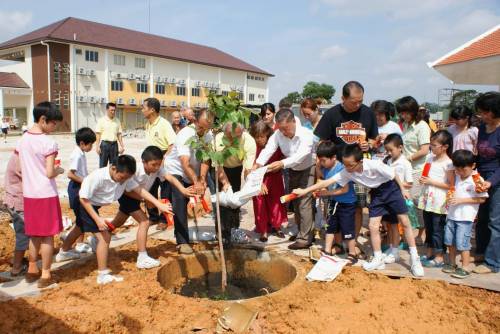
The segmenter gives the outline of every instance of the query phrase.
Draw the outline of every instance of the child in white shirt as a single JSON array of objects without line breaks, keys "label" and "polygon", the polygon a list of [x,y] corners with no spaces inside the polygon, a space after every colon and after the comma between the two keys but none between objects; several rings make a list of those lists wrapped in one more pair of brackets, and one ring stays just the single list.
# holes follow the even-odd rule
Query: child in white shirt
[{"label": "child in white shirt", "polygon": [[122,277],[111,274],[107,266],[108,251],[111,238],[110,230],[114,229],[110,222],[99,216],[99,209],[103,206],[109,205],[120,198],[126,189],[130,190],[151,203],[161,211],[173,214],[171,210],[171,205],[164,204],[160,202],[134,180],[134,175],[136,171],[136,161],[131,155],[121,155],[109,166],[95,170],[84,179],[80,191],[80,215],[82,232],[94,232],[97,239],[97,250],[96,250],[98,269],[97,284],[107,284],[116,281],[123,281]]},{"label": "child in white shirt", "polygon": [[[443,272],[450,273],[452,277],[459,278],[465,278],[471,275],[468,269],[470,263],[471,235],[474,220],[476,217],[480,204],[485,202],[488,196],[487,192],[476,193],[476,185],[472,176],[475,165],[473,152],[466,150],[458,150],[453,153],[452,158],[453,164],[455,168],[455,190],[452,197],[448,201],[449,206],[445,228],[444,237],[444,243],[448,247],[449,255],[449,264],[444,265]],[[456,264],[456,254],[457,250],[461,252],[462,267],[458,268]]]},{"label": "child in white shirt", "polygon": [[368,271],[385,269],[384,257],[381,250],[381,244],[379,228],[383,216],[388,214],[397,215],[399,221],[403,226],[406,239],[409,244],[411,271],[414,276],[421,277],[425,275],[418,254],[412,229],[407,215],[408,209],[405,202],[405,198],[409,198],[409,194],[395,173],[393,168],[389,167],[379,160],[371,160],[363,159],[363,153],[358,145],[345,145],[342,156],[343,162],[345,169],[327,180],[321,181],[305,189],[294,189],[293,192],[301,197],[310,192],[325,188],[337,182],[342,187],[350,181],[354,181],[370,189],[371,198],[371,202],[369,206],[369,222],[370,236],[374,253],[373,261],[363,263],[363,268]]}]

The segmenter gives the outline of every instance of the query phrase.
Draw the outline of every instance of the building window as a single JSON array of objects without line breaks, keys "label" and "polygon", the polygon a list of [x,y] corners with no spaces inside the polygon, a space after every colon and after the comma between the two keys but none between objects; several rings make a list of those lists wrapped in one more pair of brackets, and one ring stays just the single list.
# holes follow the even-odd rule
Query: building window
[{"label": "building window", "polygon": [[85,53],[85,60],[88,61],[94,62],[98,62],[98,53],[99,52],[95,51],[86,50]]},{"label": "building window", "polygon": [[191,95],[195,97],[199,97],[200,95],[200,88],[196,87],[192,88],[192,90]]},{"label": "building window", "polygon": [[53,63],[54,75],[54,83],[56,84],[60,84],[61,82],[61,66],[59,62],[55,62]]},{"label": "building window", "polygon": [[210,89],[209,92],[209,94],[212,94],[217,95],[217,90],[215,89]]},{"label": "building window", "polygon": [[111,81],[111,90],[114,91],[123,91],[123,82],[121,81]]},{"label": "building window", "polygon": [[180,96],[186,96],[186,87],[184,86],[177,86],[177,95]]},{"label": "building window", "polygon": [[244,96],[242,92],[239,92],[238,95],[238,99],[242,101],[244,100]]},{"label": "building window", "polygon": [[147,93],[148,91],[148,84],[146,83],[137,83],[137,92],[140,93]]},{"label": "building window", "polygon": [[82,55],[82,49],[75,49],[75,53],[78,55]]},{"label": "building window", "polygon": [[165,94],[165,85],[161,84],[156,84],[155,89],[156,94]]},{"label": "building window", "polygon": [[255,96],[252,92],[250,95],[249,93],[249,101],[254,101],[255,100]]},{"label": "building window", "polygon": [[224,96],[228,96],[229,94],[229,92],[224,90],[222,90],[221,94]]},{"label": "building window", "polygon": [[70,83],[70,70],[69,63],[63,63],[61,77],[62,75],[62,83],[67,85],[68,84]]},{"label": "building window", "polygon": [[125,56],[123,55],[114,55],[114,65],[125,66]]},{"label": "building window", "polygon": [[66,91],[64,93],[64,109],[69,109],[70,98],[69,97],[69,93],[70,92]]},{"label": "building window", "polygon": [[135,67],[138,68],[145,68],[146,66],[146,59],[144,58],[135,58]]}]

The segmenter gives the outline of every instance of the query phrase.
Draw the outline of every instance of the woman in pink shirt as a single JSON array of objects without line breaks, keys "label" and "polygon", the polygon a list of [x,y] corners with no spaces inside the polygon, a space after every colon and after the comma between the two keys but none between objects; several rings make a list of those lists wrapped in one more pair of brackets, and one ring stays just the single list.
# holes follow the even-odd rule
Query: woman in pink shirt
[{"label": "woman in pink shirt", "polygon": [[478,128],[471,125],[471,119],[473,112],[469,107],[465,106],[459,106],[454,108],[451,112],[449,118],[449,122],[452,124],[448,127],[448,131],[452,134],[453,140],[453,152],[457,150],[462,149],[471,151],[475,156],[477,153]]},{"label": "woman in pink shirt", "polygon": [[[23,197],[25,218],[25,234],[31,237],[29,251],[29,268],[25,278],[29,282],[34,282],[40,277],[37,287],[44,288],[54,283],[50,271],[53,253],[53,236],[59,233],[62,229],[62,216],[55,179],[58,175],[63,174],[64,170],[55,164],[55,159],[58,153],[58,144],[47,135],[54,131],[58,121],[62,121],[62,113],[49,102],[41,102],[34,108],[33,113],[35,124],[25,133],[17,144],[16,151],[19,155],[23,179]],[[41,277],[36,262],[39,252],[42,259],[42,266]]]}]

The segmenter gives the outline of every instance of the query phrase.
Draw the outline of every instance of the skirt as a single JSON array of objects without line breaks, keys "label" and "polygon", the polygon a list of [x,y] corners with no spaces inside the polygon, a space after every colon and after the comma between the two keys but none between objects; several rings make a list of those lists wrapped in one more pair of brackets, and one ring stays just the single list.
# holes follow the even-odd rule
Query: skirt
[{"label": "skirt", "polygon": [[34,237],[43,237],[54,236],[63,230],[62,220],[62,216],[60,204],[58,196],[47,198],[28,198],[24,197],[24,208],[25,230],[26,235]]}]

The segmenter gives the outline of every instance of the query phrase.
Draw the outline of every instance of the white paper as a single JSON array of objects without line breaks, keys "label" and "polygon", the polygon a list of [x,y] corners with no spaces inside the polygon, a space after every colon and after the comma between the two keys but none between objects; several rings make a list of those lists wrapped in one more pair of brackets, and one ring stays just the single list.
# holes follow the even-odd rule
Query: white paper
[{"label": "white paper", "polygon": [[267,166],[264,166],[253,171],[248,175],[244,185],[240,191],[236,193],[240,199],[241,200],[255,196],[260,194],[262,186],[264,176],[267,170]]},{"label": "white paper", "polygon": [[341,272],[343,268],[347,263],[348,261],[344,259],[339,258],[335,256],[322,255],[315,265],[307,275],[306,279],[310,281],[326,281],[326,282],[334,280]]}]

